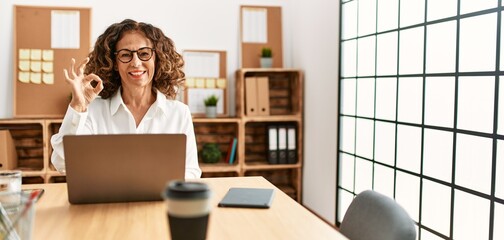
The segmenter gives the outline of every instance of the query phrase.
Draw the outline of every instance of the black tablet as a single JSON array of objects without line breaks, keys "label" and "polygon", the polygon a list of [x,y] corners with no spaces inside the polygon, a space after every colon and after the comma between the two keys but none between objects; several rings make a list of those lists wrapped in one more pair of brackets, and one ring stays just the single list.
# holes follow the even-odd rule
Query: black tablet
[{"label": "black tablet", "polygon": [[228,207],[251,208],[268,208],[271,206],[274,195],[274,189],[252,188],[230,188],[222,200],[218,204],[219,207]]}]

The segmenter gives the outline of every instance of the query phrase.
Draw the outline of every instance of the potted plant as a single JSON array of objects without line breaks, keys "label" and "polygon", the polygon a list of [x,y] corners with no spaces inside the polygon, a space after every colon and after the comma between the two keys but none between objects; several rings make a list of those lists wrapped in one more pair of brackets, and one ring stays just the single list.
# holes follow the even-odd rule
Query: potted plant
[{"label": "potted plant", "polygon": [[261,51],[261,55],[260,64],[262,68],[271,68],[272,66],[272,52],[271,48],[267,47],[263,47]]},{"label": "potted plant", "polygon": [[206,112],[206,116],[209,118],[215,118],[217,114],[217,107],[218,97],[214,95],[211,95],[205,99],[204,100],[205,108]]},{"label": "potted plant", "polygon": [[219,148],[219,145],[215,143],[208,143],[204,144],[202,149],[201,152],[202,159],[204,163],[217,163],[221,158],[222,154]]}]

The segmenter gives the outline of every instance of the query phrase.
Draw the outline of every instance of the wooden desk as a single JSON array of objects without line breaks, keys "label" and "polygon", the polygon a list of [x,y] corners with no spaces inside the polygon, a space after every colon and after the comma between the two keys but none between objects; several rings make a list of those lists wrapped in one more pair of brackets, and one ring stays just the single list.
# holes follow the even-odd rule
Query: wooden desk
[{"label": "wooden desk", "polygon": [[[208,233],[208,239],[327,239],[338,240],[346,238],[332,227],[314,215],[262,177],[235,177],[231,178],[206,178],[197,180],[207,183],[213,192],[212,203],[213,207],[210,217]],[[68,204],[67,187],[65,183],[29,185],[22,186],[27,189],[34,188],[45,188],[45,193],[36,205],[35,225],[32,239],[49,239],[53,240],[64,239],[169,239],[169,234],[166,217],[164,202],[143,202],[73,205]],[[216,206],[223,197],[230,187],[242,187],[275,188],[274,200],[271,209],[220,208]]]}]

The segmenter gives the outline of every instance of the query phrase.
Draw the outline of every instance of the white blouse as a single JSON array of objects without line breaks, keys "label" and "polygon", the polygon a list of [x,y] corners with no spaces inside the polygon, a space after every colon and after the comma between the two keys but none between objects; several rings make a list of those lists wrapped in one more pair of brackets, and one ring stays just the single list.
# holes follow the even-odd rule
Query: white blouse
[{"label": "white blouse", "polygon": [[175,100],[169,100],[158,90],[156,100],[149,109],[137,127],[133,116],[124,103],[119,89],[114,96],[108,99],[102,99],[99,97],[92,101],[86,112],[79,113],[69,106],[66,113],[58,133],[52,136],[51,143],[54,150],[51,157],[51,161],[58,171],[65,172],[65,166],[63,142],[63,135],[98,134],[122,134],[145,133],[184,133],[187,139],[186,150],[186,166],[185,179],[198,178],[202,175],[198,164],[197,149],[191,113],[187,105]]}]

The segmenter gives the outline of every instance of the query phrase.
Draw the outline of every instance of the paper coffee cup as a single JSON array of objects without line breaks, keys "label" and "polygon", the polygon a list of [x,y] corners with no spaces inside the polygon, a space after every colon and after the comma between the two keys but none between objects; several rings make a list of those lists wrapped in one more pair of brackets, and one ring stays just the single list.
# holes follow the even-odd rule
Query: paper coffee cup
[{"label": "paper coffee cup", "polygon": [[208,226],[209,213],[211,209],[210,202],[211,192],[209,188],[205,183],[197,182],[187,182],[183,180],[176,180],[170,182],[167,186],[163,196],[166,203],[167,214],[171,236],[172,240],[185,239],[205,239]]}]

